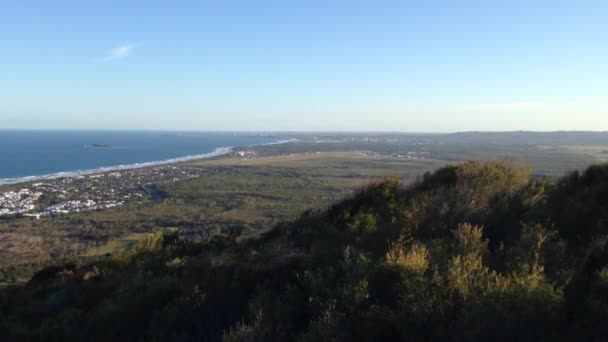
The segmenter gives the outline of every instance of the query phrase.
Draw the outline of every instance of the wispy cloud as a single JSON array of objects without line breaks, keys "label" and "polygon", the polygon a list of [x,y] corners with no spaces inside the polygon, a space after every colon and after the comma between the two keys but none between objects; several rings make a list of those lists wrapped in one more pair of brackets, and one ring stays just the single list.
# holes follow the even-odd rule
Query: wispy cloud
[{"label": "wispy cloud", "polygon": [[113,48],[107,56],[103,58],[103,61],[107,61],[123,59],[129,57],[132,53],[136,46],[137,45],[131,44],[125,44]]}]

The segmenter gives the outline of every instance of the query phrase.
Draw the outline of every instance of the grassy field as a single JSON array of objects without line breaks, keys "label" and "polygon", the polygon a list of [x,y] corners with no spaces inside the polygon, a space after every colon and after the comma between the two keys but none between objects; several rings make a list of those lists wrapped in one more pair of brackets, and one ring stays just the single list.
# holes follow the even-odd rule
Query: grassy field
[{"label": "grassy field", "polygon": [[565,148],[570,152],[574,154],[582,154],[589,155],[595,158],[600,162],[608,162],[608,146],[566,146]]},{"label": "grassy field", "polygon": [[469,144],[465,143],[443,144],[397,144],[362,142],[352,143],[290,143],[278,145],[259,146],[255,148],[260,155],[281,156],[311,152],[332,153],[338,151],[345,152],[368,151],[384,155],[413,153],[418,156],[422,155],[429,161],[439,161],[443,164],[460,162],[468,160],[498,160],[511,159],[530,166],[534,174],[543,176],[558,177],[571,170],[582,169],[592,164],[608,161],[608,146],[572,146],[550,145],[499,145],[489,141],[484,144]]}]

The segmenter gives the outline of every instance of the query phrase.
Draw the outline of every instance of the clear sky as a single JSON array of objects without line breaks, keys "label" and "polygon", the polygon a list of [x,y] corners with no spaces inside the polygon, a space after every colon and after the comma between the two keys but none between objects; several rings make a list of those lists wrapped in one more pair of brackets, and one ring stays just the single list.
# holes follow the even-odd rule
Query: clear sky
[{"label": "clear sky", "polygon": [[335,0],[279,1],[108,1],[47,1],[5,0],[0,2],[0,128],[228,130],[305,130],[382,131],[547,130],[608,130],[608,1],[511,0],[507,1],[380,1]]}]

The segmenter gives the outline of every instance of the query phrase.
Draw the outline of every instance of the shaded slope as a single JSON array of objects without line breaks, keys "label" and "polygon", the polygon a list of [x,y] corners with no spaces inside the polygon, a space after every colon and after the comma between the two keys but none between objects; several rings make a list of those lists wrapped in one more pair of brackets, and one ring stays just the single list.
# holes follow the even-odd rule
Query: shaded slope
[{"label": "shaded slope", "polygon": [[443,168],[404,188],[397,180],[387,180],[372,186],[322,212],[307,213],[298,220],[278,226],[262,236],[237,242],[235,235],[198,242],[186,242],[177,237],[157,235],[144,241],[135,251],[119,253],[89,265],[63,265],[40,272],[27,285],[0,290],[0,330],[6,331],[7,340],[221,340],[230,341],[409,340],[551,340],[598,339],[608,333],[603,323],[608,317],[608,204],[608,165],[594,166],[585,171],[567,175],[554,185],[532,179],[528,168],[504,162],[473,163]]}]

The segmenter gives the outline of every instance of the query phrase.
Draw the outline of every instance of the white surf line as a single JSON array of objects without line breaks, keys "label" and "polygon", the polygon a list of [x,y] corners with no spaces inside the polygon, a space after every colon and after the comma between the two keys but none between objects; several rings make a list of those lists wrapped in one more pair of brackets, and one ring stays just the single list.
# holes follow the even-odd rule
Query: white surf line
[{"label": "white surf line", "polygon": [[[33,176],[28,176],[12,178],[6,178],[0,179],[0,185],[14,184],[42,180],[47,180],[61,178],[70,178],[92,174],[135,169],[172,164],[201,159],[207,159],[231,153],[236,148],[234,145],[229,147],[220,147],[211,152],[203,154],[180,157],[163,160],[112,166],[98,168],[94,169],[70,171],[64,171],[45,175]],[[248,145],[248,147],[274,145],[297,141],[298,140],[294,138],[261,144]]]}]

